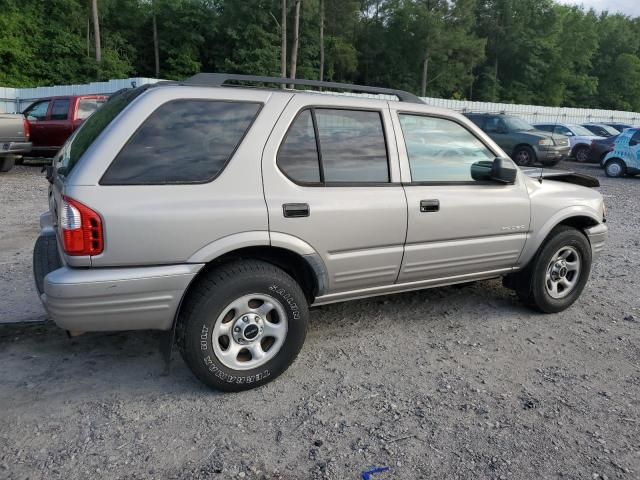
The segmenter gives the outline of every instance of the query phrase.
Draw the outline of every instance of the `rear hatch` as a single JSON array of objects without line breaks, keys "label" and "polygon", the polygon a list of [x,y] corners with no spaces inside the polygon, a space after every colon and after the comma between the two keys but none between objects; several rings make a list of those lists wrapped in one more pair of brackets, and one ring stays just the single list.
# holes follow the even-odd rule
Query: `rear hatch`
[{"label": "rear hatch", "polygon": [[[106,128],[131,102],[150,86],[145,86],[134,89],[123,90],[116,93],[94,113],[85,120],[82,124],[69,138],[53,159],[52,164],[48,169],[47,177],[51,184],[49,190],[49,208],[60,246],[60,250],[64,251],[59,225],[61,218],[61,210],[64,204],[65,183],[75,169],[81,162],[83,155]],[[69,263],[75,266],[90,266],[90,256],[76,256],[72,258],[65,256],[65,263]]]}]

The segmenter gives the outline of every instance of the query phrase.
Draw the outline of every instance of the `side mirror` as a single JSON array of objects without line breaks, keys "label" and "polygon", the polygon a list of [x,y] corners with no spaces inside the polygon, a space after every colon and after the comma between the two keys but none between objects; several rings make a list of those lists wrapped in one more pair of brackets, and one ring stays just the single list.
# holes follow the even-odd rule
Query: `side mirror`
[{"label": "side mirror", "polygon": [[514,184],[517,176],[517,168],[510,159],[497,158],[492,161],[487,160],[475,162],[471,166],[471,176],[474,181],[492,181],[505,184]]},{"label": "side mirror", "polygon": [[507,184],[514,184],[516,179],[518,170],[514,163],[509,159],[499,157],[494,159],[492,166],[491,173],[491,179],[497,182]]},{"label": "side mirror", "polygon": [[496,133],[500,134],[504,134],[508,133],[508,130],[503,126],[500,126],[496,127]]},{"label": "side mirror", "polygon": [[567,132],[563,135],[570,137],[574,136],[574,133],[572,132]]}]

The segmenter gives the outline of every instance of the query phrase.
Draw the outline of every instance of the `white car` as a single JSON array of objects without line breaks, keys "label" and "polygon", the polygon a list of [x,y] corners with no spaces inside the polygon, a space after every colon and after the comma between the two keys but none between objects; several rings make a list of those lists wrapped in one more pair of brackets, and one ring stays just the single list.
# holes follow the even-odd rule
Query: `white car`
[{"label": "white car", "polygon": [[571,156],[575,158],[578,162],[584,162],[588,161],[590,144],[594,140],[598,140],[604,137],[594,135],[593,133],[581,125],[576,124],[558,123],[545,123],[534,125],[537,129],[557,134],[561,134],[569,137],[571,149]]}]

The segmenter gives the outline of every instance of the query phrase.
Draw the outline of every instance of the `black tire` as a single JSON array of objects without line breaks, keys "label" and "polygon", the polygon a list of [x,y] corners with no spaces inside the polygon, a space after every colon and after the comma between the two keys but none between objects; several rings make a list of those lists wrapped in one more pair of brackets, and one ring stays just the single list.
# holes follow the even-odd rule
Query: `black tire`
[{"label": "black tire", "polygon": [[607,161],[604,166],[605,173],[608,177],[615,178],[623,177],[626,173],[626,166],[624,162],[620,159],[615,158]]},{"label": "black tire", "polygon": [[52,233],[47,235],[40,235],[35,243],[33,255],[33,272],[37,290],[40,295],[44,292],[44,277],[49,273],[62,267],[62,265],[57,246],[56,234]]},{"label": "black tire", "polygon": [[584,145],[578,145],[574,150],[573,155],[576,161],[581,163],[585,163],[588,162],[589,158],[589,154],[590,150],[588,146]]},{"label": "black tire", "polygon": [[0,156],[0,172],[7,172],[9,171],[14,167],[15,163],[15,157],[10,155],[6,156]]},{"label": "black tire", "polygon": [[22,156],[17,156],[15,159],[15,165],[23,165],[24,163],[24,157]]},{"label": "black tire", "polygon": [[537,160],[536,155],[534,151],[531,147],[527,146],[520,146],[515,149],[513,153],[512,158],[517,165],[522,166],[530,166],[534,164]]},{"label": "black tire", "polygon": [[[185,361],[196,377],[210,387],[227,392],[243,391],[264,385],[282,374],[295,360],[305,340],[309,317],[306,297],[297,282],[282,270],[267,262],[256,260],[242,260],[222,265],[208,272],[192,286],[181,308],[176,331],[178,346]],[[227,336],[228,348],[232,345],[251,354],[234,340],[235,327],[247,314],[233,310],[229,311],[229,306],[239,299],[258,294],[269,297],[277,302],[286,316],[286,336],[280,347],[267,362],[252,369],[232,369],[218,358],[214,348],[214,327],[218,324],[230,323],[231,328]],[[237,319],[227,321],[226,311]],[[252,346],[263,341],[256,336]],[[237,363],[240,354],[232,360]]]},{"label": "black tire", "polygon": [[[589,276],[592,260],[590,243],[582,232],[572,227],[562,225],[555,228],[549,235],[528,267],[510,278],[505,279],[505,285],[515,289],[523,303],[544,313],[556,313],[564,310],[573,304],[583,291]],[[563,248],[573,249],[579,258],[580,269],[574,285],[563,298],[554,298],[547,289],[547,273],[550,271],[555,254]]]}]

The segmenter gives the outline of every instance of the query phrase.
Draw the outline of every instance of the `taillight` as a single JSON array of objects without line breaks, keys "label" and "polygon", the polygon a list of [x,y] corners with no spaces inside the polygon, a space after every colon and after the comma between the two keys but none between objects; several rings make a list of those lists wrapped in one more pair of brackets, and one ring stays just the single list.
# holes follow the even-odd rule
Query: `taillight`
[{"label": "taillight", "polygon": [[78,256],[97,255],[102,253],[104,245],[101,216],[86,206],[68,197],[63,197],[63,201],[60,216],[60,225],[63,241],[63,247],[66,254],[72,256]]},{"label": "taillight", "polygon": [[23,119],[23,130],[26,140],[29,140],[30,134],[30,126],[29,122],[25,119]]}]

